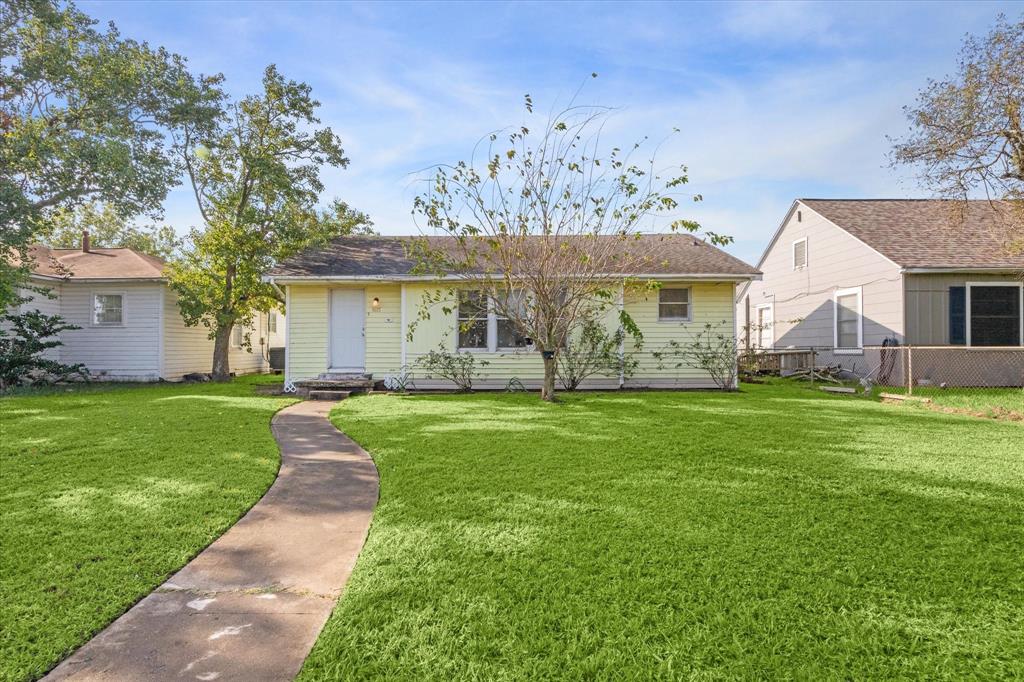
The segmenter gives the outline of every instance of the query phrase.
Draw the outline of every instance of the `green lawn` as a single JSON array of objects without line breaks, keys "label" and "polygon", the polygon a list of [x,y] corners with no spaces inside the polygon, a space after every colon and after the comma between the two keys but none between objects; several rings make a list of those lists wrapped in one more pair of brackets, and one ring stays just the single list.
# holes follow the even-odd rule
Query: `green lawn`
[{"label": "green lawn", "polygon": [[0,680],[20,680],[38,677],[151,590],[234,523],[262,495],[275,478],[280,456],[268,427],[272,414],[291,400],[254,394],[253,386],[264,378],[243,378],[233,383],[118,388],[94,387],[0,399]]},{"label": "green lawn", "polygon": [[561,405],[540,404],[533,395],[371,396],[344,401],[333,414],[336,424],[371,451],[382,475],[382,493],[368,541],[347,589],[303,670],[302,680],[372,679],[634,679],[643,678],[926,679],[1007,678],[1024,676],[1024,425],[818,394],[788,385],[744,386],[742,393],[631,393],[571,395]]},{"label": "green lawn", "polygon": [[[1024,420],[1024,390],[1017,388],[954,388],[914,387],[913,396],[930,399],[935,406],[963,411],[981,416],[1011,419]],[[887,392],[906,393],[905,390],[892,391],[887,389]]]}]

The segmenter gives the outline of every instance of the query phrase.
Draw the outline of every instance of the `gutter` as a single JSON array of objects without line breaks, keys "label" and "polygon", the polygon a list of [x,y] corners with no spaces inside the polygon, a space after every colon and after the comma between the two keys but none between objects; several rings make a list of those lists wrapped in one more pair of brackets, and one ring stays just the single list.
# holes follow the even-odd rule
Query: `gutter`
[{"label": "gutter", "polygon": [[980,267],[976,268],[964,267],[954,268],[934,267],[915,267],[903,268],[899,271],[904,274],[1002,274],[1018,272],[1024,269],[1024,265],[1018,266],[992,267]]},{"label": "gutter", "polygon": [[[285,284],[310,282],[416,282],[451,281],[464,281],[472,277],[479,277],[479,275],[445,275],[441,276],[431,275],[420,276],[406,275],[348,275],[344,276],[322,275],[311,276],[303,275],[263,275],[262,281],[274,284]],[[744,282],[762,279],[762,274],[709,273],[673,274],[642,273],[626,276],[632,278],[671,281],[685,281],[702,280]],[[622,273],[594,275],[599,278],[618,279],[623,277]]]}]

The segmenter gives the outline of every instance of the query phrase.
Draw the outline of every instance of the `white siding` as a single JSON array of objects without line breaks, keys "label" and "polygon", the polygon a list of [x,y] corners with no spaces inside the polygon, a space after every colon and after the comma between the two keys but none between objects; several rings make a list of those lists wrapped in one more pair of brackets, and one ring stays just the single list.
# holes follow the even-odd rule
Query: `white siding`
[{"label": "white siding", "polygon": [[[159,355],[161,318],[161,284],[124,282],[111,284],[92,284],[84,282],[67,282],[62,285],[61,314],[69,322],[82,328],[64,332],[64,345],[61,350],[61,361],[69,364],[84,363],[95,378],[117,380],[154,380],[159,377],[160,367]],[[118,326],[95,326],[92,321],[93,295],[98,293],[123,294],[123,323]]]},{"label": "white siding", "polygon": [[[186,326],[181,316],[174,292],[168,289],[164,293],[164,378],[168,380],[178,380],[188,373],[207,373],[211,372],[214,345],[207,328],[201,325],[190,327]],[[256,330],[251,334],[252,351],[231,347],[229,355],[230,370],[237,374],[247,374],[267,371],[268,367],[264,354],[264,346],[259,343],[266,335],[266,316],[260,315],[256,321]]]},{"label": "white siding", "polygon": [[[742,328],[748,321],[756,323],[755,306],[765,304],[774,304],[774,347],[803,346],[833,346],[834,324],[833,296],[836,290],[861,287],[864,319],[863,340],[864,345],[880,344],[886,337],[897,337],[902,343],[904,334],[902,276],[899,267],[851,235],[802,204],[798,204],[761,264],[763,280],[752,282],[737,302],[737,317]],[[793,242],[807,238],[807,265],[800,269],[793,269]]]},{"label": "white siding", "polygon": [[[51,282],[44,280],[34,280],[33,284],[48,289],[53,298],[48,297],[44,294],[27,290],[19,290],[19,295],[29,300],[18,306],[16,312],[26,312],[30,310],[37,310],[46,315],[61,315],[61,305],[60,298],[61,282]],[[55,361],[60,361],[61,349],[57,348],[48,349],[42,356]],[[0,321],[4,329],[8,329],[10,325]]]}]

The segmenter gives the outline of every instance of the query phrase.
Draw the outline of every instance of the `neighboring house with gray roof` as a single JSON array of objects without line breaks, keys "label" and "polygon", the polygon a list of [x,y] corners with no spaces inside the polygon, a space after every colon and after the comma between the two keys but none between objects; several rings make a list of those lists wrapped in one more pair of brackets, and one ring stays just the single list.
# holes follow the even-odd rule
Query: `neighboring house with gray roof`
[{"label": "neighboring house with gray roof", "polygon": [[[65,331],[61,336],[62,346],[49,350],[51,358],[67,364],[84,363],[93,379],[120,381],[180,380],[186,374],[211,372],[213,345],[204,326],[189,327],[184,324],[173,292],[166,283],[163,260],[126,248],[92,248],[85,237],[80,249],[56,249],[43,246],[32,246],[31,284],[50,291],[50,296],[26,290],[21,293],[29,300],[19,306],[19,311],[36,309],[50,315],[59,315],[80,329]],[[243,329],[237,329],[233,335],[230,362],[232,371],[239,374],[268,371],[267,353],[271,345],[283,345],[284,320],[280,313],[258,316],[251,331],[251,349],[242,348]]]},{"label": "neighboring house with gray roof", "polygon": [[[425,274],[413,255],[418,237],[347,236],[278,264],[265,278],[286,290],[288,318],[285,382],[291,383],[330,374],[368,374],[375,382],[410,372],[417,388],[447,388],[452,386],[425,371],[419,361],[431,351],[470,352],[485,362],[475,387],[504,389],[514,378],[527,387],[538,387],[543,377],[543,361],[527,339],[520,338],[507,320],[496,318],[492,306],[474,299],[458,274]],[[637,358],[640,366],[632,377],[608,376],[592,379],[586,387],[714,387],[709,374],[693,366],[661,366],[654,353],[674,341],[683,343],[710,324],[732,337],[735,333],[735,287],[759,276],[757,270],[709,244],[689,235],[645,235],[643,247],[657,254],[645,273],[607,273],[611,284],[632,274],[662,281],[662,291],[643,294],[626,292],[622,305],[640,327],[645,340]],[[453,243],[449,237],[428,237],[432,249],[443,249]],[[616,308],[606,322],[613,327],[619,314]],[[460,320],[476,320],[467,330]],[[427,302],[436,293],[442,300]]]},{"label": "neighboring house with gray roof", "polygon": [[866,346],[894,343],[919,346],[960,346],[966,348],[1020,347],[1024,339],[1024,254],[1009,245],[991,203],[971,200],[962,216],[956,213],[959,203],[934,200],[843,200],[801,199],[794,202],[757,265],[764,277],[741,288],[737,297],[738,317],[745,330],[741,340],[751,346],[775,350],[806,347],[833,348],[836,356],[854,364]]}]

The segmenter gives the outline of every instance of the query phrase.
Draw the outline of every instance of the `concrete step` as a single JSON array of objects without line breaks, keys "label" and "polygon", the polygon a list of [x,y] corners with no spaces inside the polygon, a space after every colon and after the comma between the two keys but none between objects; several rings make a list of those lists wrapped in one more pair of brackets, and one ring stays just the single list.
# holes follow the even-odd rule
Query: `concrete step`
[{"label": "concrete step", "polygon": [[356,373],[323,372],[318,376],[318,380],[323,381],[350,382],[369,382],[372,378],[372,374]]},{"label": "concrete step", "polygon": [[309,390],[309,398],[312,400],[324,400],[339,401],[349,397],[350,393],[349,391],[334,390]]}]

